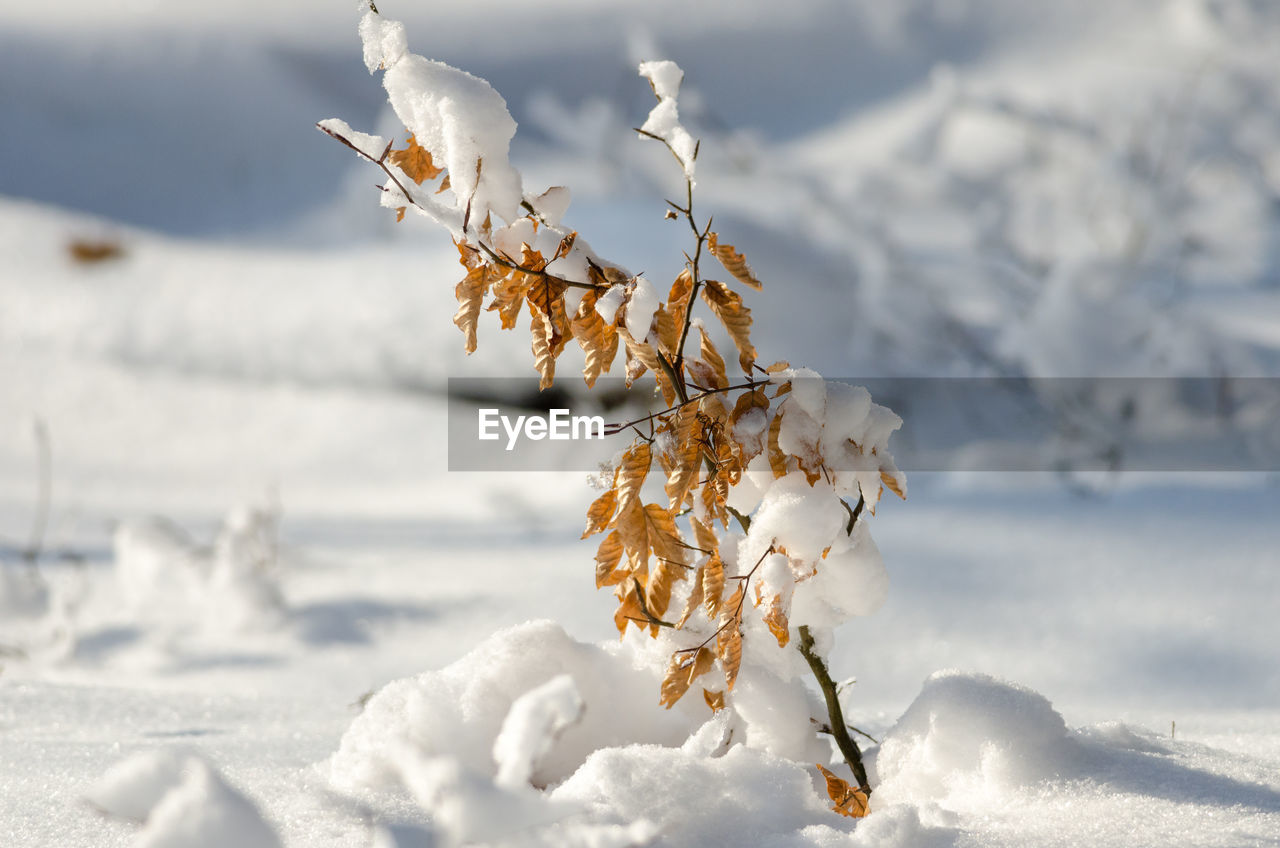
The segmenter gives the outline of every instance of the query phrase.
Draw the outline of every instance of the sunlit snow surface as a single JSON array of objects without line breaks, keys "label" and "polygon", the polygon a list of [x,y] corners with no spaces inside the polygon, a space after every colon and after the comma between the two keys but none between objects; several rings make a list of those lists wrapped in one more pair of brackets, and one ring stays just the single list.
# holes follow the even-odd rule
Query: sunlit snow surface
[{"label": "sunlit snow surface", "polygon": [[[762,671],[739,680],[757,737],[709,715],[696,693],[668,713],[656,704],[664,646],[618,645],[609,594],[595,592],[580,517],[593,495],[580,474],[449,474],[443,382],[450,376],[530,374],[528,340],[481,321],[479,353],[467,358],[450,319],[460,266],[444,232],[378,209],[377,172],[311,127],[334,115],[363,131],[404,138],[363,65],[354,2],[113,4],[7,5],[0,19],[0,589],[0,844],[20,846],[424,845],[448,835],[508,845],[1258,846],[1280,834],[1279,487],[1273,474],[1130,476],[1072,481],[1029,475],[911,474],[910,500],[885,499],[869,523],[889,581],[882,607],[839,628],[831,659],[851,723],[872,735],[873,815],[856,824],[829,812],[806,745],[826,746],[786,720],[809,706]],[[1024,373],[1276,373],[1280,336],[1280,115],[1273,66],[1278,14],[1262,0],[703,3],[386,4],[382,11],[406,21],[410,48],[491,80],[520,124],[510,155],[532,193],[563,182],[575,197],[564,218],[601,253],[659,285],[678,269],[688,230],[662,220],[663,196],[680,199],[683,177],[667,151],[633,137],[656,102],[636,63],[671,58],[683,69],[679,122],[702,141],[697,206],[748,257],[766,289],[749,297],[761,354],[836,376],[881,373],[967,374],[997,365]],[[20,561],[36,512],[40,423],[49,435],[53,496],[39,576]],[[82,265],[67,252],[71,241],[118,243],[121,258]],[[874,591],[859,603],[875,610],[883,574],[858,574]]]}]

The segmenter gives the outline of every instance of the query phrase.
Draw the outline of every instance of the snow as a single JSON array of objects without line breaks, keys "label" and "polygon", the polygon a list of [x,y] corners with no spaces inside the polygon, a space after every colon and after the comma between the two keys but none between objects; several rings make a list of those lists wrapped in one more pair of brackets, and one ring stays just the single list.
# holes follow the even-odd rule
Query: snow
[{"label": "snow", "polygon": [[212,848],[230,843],[251,848],[279,848],[280,842],[273,829],[261,816],[252,802],[227,784],[207,762],[197,756],[183,756],[171,751],[139,753],[113,767],[87,795],[89,801],[108,814],[144,823],[134,844],[140,848]]},{"label": "snow", "polygon": [[[660,302],[660,298],[653,286],[645,277],[638,277],[630,288],[626,300],[625,327],[629,335],[636,340],[644,340],[648,336],[655,312]],[[610,307],[603,307],[604,311]]]},{"label": "snow", "polygon": [[695,138],[680,124],[677,96],[684,75],[680,67],[670,60],[642,62],[639,67],[639,75],[649,80],[658,100],[641,127],[641,131],[661,139],[667,143],[678,160],[686,177],[692,184],[696,168],[697,145]]},{"label": "snow", "polygon": [[498,768],[496,783],[512,788],[527,786],[536,765],[548,752],[556,736],[581,719],[585,706],[570,675],[561,675],[536,688],[529,690],[514,701],[494,744],[493,756]]},{"label": "snow", "polygon": [[[879,498],[879,463],[919,434],[919,413],[859,384],[874,375],[1274,374],[1280,356],[1275,215],[1280,168],[1274,63],[1276,9],[1246,0],[1047,3],[650,3],[621,8],[574,0],[382,9],[408,25],[368,16],[356,45],[350,4],[131,4],[130,15],[78,0],[50,9],[14,3],[0,12],[6,129],[0,143],[0,604],[0,832],[14,845],[618,845],[1262,845],[1280,831],[1275,474],[911,474],[911,499]],[[856,823],[830,812],[814,762],[848,773],[808,720],[826,715],[804,663],[761,625],[754,602],[787,592],[790,557],[766,555],[750,586],[745,662],[729,709],[713,715],[695,690],[671,712],[657,704],[658,678],[674,641],[616,637],[610,595],[592,588],[589,548],[576,540],[591,492],[578,474],[466,475],[447,471],[447,377],[526,373],[528,335],[486,328],[473,358],[451,325],[458,255],[440,229],[378,209],[380,171],[311,129],[322,122],[374,157],[408,128],[448,150],[453,193],[418,192],[457,231],[466,208],[494,210],[495,239],[550,252],[569,229],[583,234],[556,272],[585,277],[587,237],[611,263],[644,271],[597,301],[599,314],[648,332],[653,308],[690,246],[688,228],[662,221],[665,198],[683,201],[685,172],[662,147],[629,131],[643,122],[698,159],[696,207],[747,256],[767,288],[746,294],[761,357],[798,363],[784,421],[787,446],[820,450],[837,472],[811,488],[801,471],[777,480],[762,455],[731,493],[732,505],[759,513],[749,535],[727,534],[732,570],[747,572],[774,540],[818,568],[789,598],[830,664],[873,773],[872,815]],[[37,510],[38,459],[30,422],[46,424],[52,450],[51,518],[34,568],[23,558]],[[76,239],[118,243],[120,257],[86,265],[69,256]],[[849,536],[835,494],[857,492],[870,504]],[[1137,425],[1169,429],[1178,419],[1139,395]],[[527,199],[549,224],[504,226]],[[401,114],[359,69],[362,51]],[[626,54],[645,60],[657,106]],[[763,437],[767,420],[738,424]]]}]

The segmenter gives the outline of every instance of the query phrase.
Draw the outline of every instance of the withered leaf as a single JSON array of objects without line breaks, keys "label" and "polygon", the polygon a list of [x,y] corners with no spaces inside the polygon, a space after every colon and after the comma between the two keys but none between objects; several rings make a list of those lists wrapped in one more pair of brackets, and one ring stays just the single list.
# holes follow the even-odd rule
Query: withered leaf
[{"label": "withered leaf", "polygon": [[700,327],[700,357],[710,368],[714,376],[712,383],[708,388],[726,388],[729,384],[724,361],[708,334]]},{"label": "withered leaf", "polygon": [[715,280],[706,280],[702,289],[702,295],[710,308],[724,325],[739,352],[739,363],[744,372],[750,374],[757,354],[750,340],[750,329],[752,322],[750,310],[744,306],[740,295],[730,289],[722,282]]},{"label": "withered leaf", "polygon": [[642,630],[649,626],[648,621],[641,603],[639,594],[642,590],[638,581],[633,577],[618,584],[615,589],[615,594],[619,601],[619,606],[614,615],[615,625],[621,635],[625,635],[626,628],[629,623],[633,623]]},{"label": "withered leaf", "polygon": [[826,780],[826,786],[829,796],[835,805],[834,810],[844,816],[855,818],[866,817],[868,809],[868,796],[860,788],[852,786],[847,782],[840,778],[820,764],[815,764]]},{"label": "withered leaf", "polygon": [[779,438],[782,421],[782,412],[780,411],[774,417],[770,425],[768,439],[769,462],[775,478],[781,478],[787,474],[787,456],[781,449],[779,445]]},{"label": "withered leaf", "polygon": [[717,712],[725,708],[725,693],[722,691],[713,692],[704,688],[703,692],[705,701],[707,705],[713,712]]},{"label": "withered leaf", "polygon": [[694,651],[683,651],[673,654],[661,685],[660,704],[669,709],[686,693],[696,679],[706,673],[714,665],[715,654],[706,647],[701,647]]},{"label": "withered leaf", "polygon": [[778,643],[780,647],[785,647],[788,643],[790,638],[788,617],[780,595],[775,595],[769,602],[763,620]]},{"label": "withered leaf", "polygon": [[904,478],[900,471],[893,472],[882,470],[880,476],[882,484],[901,499],[905,500]]},{"label": "withered leaf", "polygon": [[623,544],[618,530],[612,530],[602,541],[598,548],[596,555],[596,587],[600,588],[604,586],[619,584],[624,577],[624,573],[617,570],[623,551]]},{"label": "withered leaf", "polygon": [[756,290],[762,290],[761,282],[756,277],[747,263],[744,256],[731,245],[719,243],[717,233],[711,232],[708,237],[708,245],[710,250],[727,270],[740,282]]},{"label": "withered leaf", "polygon": [[480,265],[469,270],[467,276],[455,286],[455,296],[460,306],[453,319],[454,324],[464,333],[466,353],[471,354],[476,350],[478,318],[482,308],[484,298],[489,288],[491,276],[487,266]]},{"label": "withered leaf", "polygon": [[600,294],[600,290],[592,289],[585,293],[574,316],[570,322],[571,333],[577,339],[585,354],[585,362],[583,373],[587,386],[592,387],[598,378],[609,371],[618,349],[618,337],[613,327],[605,322],[596,310],[595,306]]},{"label": "withered leaf", "polygon": [[691,583],[690,593],[681,616],[676,625],[676,629],[682,629],[694,612],[702,606],[703,576],[704,566],[700,566],[695,573]]},{"label": "withered leaf", "polygon": [[721,603],[725,580],[724,565],[717,551],[710,558],[701,569],[702,601],[707,616],[711,621],[716,621],[721,611]]},{"label": "withered leaf", "polygon": [[414,135],[409,134],[406,150],[392,150],[389,155],[391,162],[397,166],[411,179],[420,186],[424,181],[434,179],[444,170],[434,165],[430,152],[418,144]]},{"label": "withered leaf", "polygon": [[592,502],[588,509],[586,528],[581,537],[583,539],[602,531],[610,524],[617,505],[617,491],[611,487]]},{"label": "withered leaf", "polygon": [[618,467],[616,484],[619,506],[624,508],[638,499],[641,488],[652,464],[652,453],[648,442],[638,441],[624,452]]},{"label": "withered leaf", "polygon": [[690,301],[693,285],[693,278],[691,272],[687,268],[682,270],[673,283],[670,289],[667,304],[667,308],[682,327],[687,321],[686,311],[690,306]]},{"label": "withered leaf", "polygon": [[676,414],[676,425],[671,442],[673,448],[666,456],[671,466],[665,486],[670,509],[679,510],[697,479],[700,468],[701,453],[699,416],[696,406],[691,404],[681,407]]}]

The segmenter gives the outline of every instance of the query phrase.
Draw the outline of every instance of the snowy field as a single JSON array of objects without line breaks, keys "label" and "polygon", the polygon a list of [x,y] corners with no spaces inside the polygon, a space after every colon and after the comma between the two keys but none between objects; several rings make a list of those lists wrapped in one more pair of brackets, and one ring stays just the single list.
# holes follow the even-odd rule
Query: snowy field
[{"label": "snowy field", "polygon": [[[480,351],[468,358],[452,318],[458,256],[443,229],[378,208],[379,172],[313,128],[331,116],[389,137],[401,130],[362,59],[354,2],[72,3],[51,10],[12,2],[0,9],[0,829],[1,846],[759,845],[764,846],[1255,846],[1280,844],[1280,480],[1275,408],[1234,407],[1241,424],[1270,446],[1259,470],[1042,473],[909,472],[910,498],[886,500],[868,522],[890,578],[884,606],[837,629],[830,660],[849,722],[870,736],[871,814],[855,821],[832,812],[814,761],[832,762],[826,739],[785,718],[798,707],[743,668],[743,716],[710,712],[695,694],[667,712],[657,702],[664,655],[635,633],[618,643],[611,593],[593,587],[594,545],[578,539],[593,492],[581,472],[460,473],[448,471],[446,379],[532,374],[527,338],[482,325]],[[386,1],[382,13],[406,21],[411,48],[491,80],[520,126],[510,154],[532,192],[560,183],[574,191],[567,218],[600,254],[659,281],[675,277],[689,233],[661,218],[684,184],[665,151],[634,136],[654,100],[636,62],[670,57],[686,71],[680,115],[701,141],[697,204],[747,256],[766,286],[749,297],[761,353],[837,377],[1280,377],[1280,8],[1266,0],[948,0],[613,4],[584,2],[428,4]]]}]

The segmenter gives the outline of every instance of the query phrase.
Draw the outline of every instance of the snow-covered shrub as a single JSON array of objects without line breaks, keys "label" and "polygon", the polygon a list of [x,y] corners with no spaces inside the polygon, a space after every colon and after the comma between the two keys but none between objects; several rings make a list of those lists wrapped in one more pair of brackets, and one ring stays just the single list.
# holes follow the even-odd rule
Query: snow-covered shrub
[{"label": "snow-covered shrub", "polygon": [[[732,711],[737,740],[775,756],[809,761],[828,758],[829,748],[815,735],[814,724],[832,733],[855,775],[855,788],[831,774],[827,785],[841,812],[859,814],[870,788],[825,664],[835,626],[879,607],[887,587],[883,567],[865,526],[886,488],[904,497],[906,484],[887,446],[901,420],[862,389],[824,381],[816,372],[780,362],[762,366],[750,335],[754,319],[740,290],[763,288],[743,255],[694,212],[698,143],[680,123],[678,95],[684,72],[670,61],[644,62],[639,69],[658,101],[637,132],[668,147],[683,173],[686,191],[666,217],[689,225],[692,241],[685,266],[667,290],[598,256],[580,235],[562,224],[570,192],[561,186],[530,193],[507,156],[516,127],[502,98],[482,79],[409,52],[404,25],[384,19],[372,6],[360,23],[366,67],[381,72],[391,106],[409,133],[407,145],[356,131],[339,119],[320,121],[319,128],[383,170],[382,203],[402,217],[411,209],[449,230],[466,273],[455,289],[467,352],[476,350],[481,311],[497,312],[502,329],[513,329],[527,307],[533,359],[542,390],[554,385],[558,357],[575,340],[586,354],[583,375],[588,388],[611,369],[621,351],[627,387],[652,374],[663,408],[612,429],[636,434],[601,479],[603,493],[590,505],[584,538],[603,533],[595,558],[597,587],[611,587],[618,602],[614,623],[633,656],[660,656],[659,704],[671,709],[696,685],[710,712]],[[431,685],[401,681],[379,695],[348,735],[338,758],[339,771],[369,780],[381,768],[411,787],[423,772],[414,762],[443,750],[486,772],[499,719],[521,692],[568,672],[581,690],[588,685],[579,661],[549,660],[565,652],[551,651],[531,669],[476,672],[473,658],[440,673]],[[554,755],[576,765],[605,739],[569,747],[578,728],[569,730]],[[376,741],[370,756],[367,729],[401,726],[408,745]],[[564,778],[571,772],[545,764],[529,773],[535,785]],[[826,699],[826,720],[803,686],[812,672]],[[463,691],[490,678],[487,703],[473,707]],[[728,366],[715,341],[728,338],[735,355]],[[583,690],[587,723],[597,722],[592,695]],[[480,652],[509,651],[510,635]],[[700,297],[713,327],[695,315]]]}]

